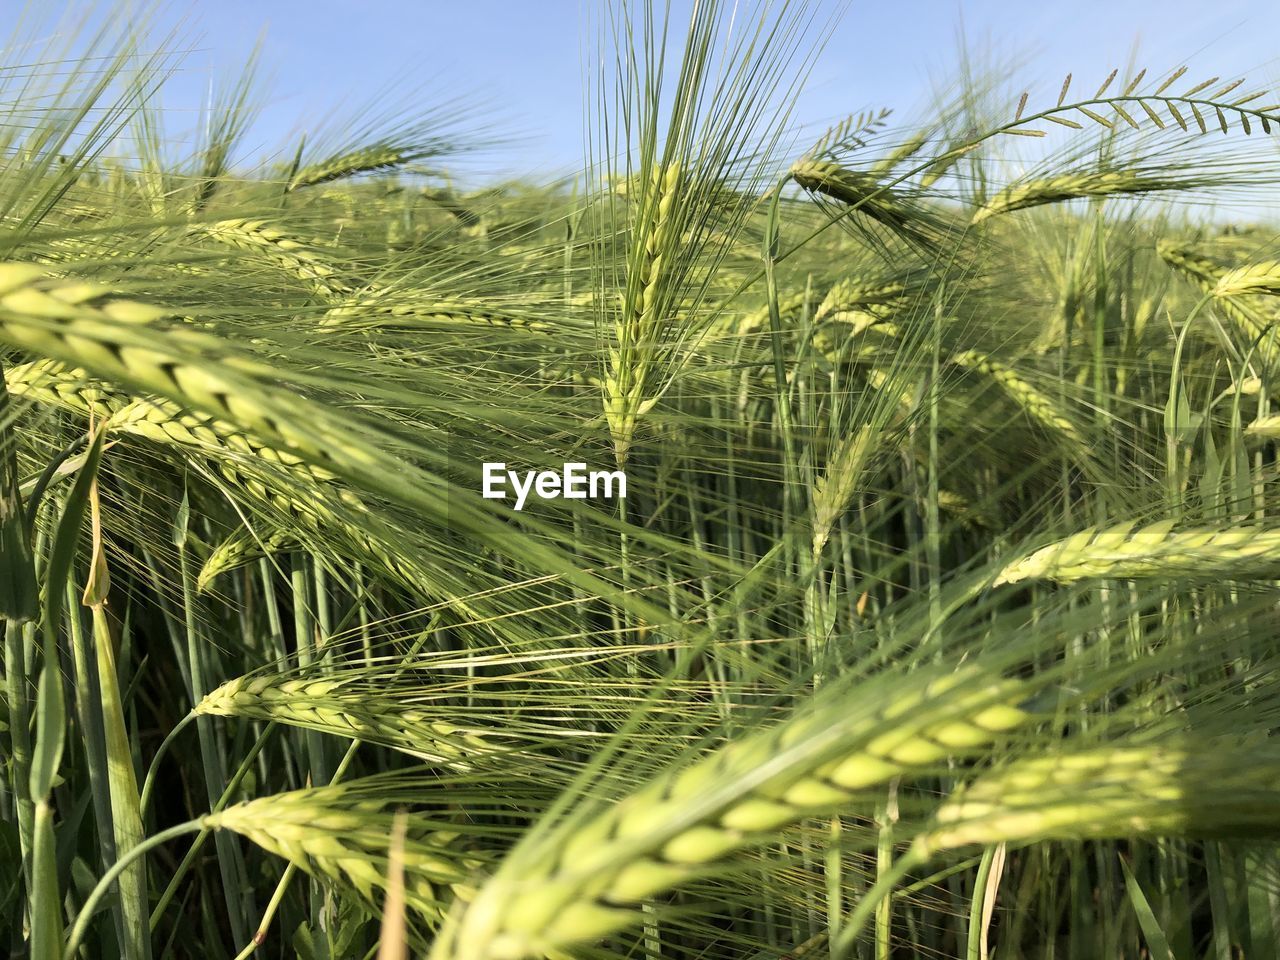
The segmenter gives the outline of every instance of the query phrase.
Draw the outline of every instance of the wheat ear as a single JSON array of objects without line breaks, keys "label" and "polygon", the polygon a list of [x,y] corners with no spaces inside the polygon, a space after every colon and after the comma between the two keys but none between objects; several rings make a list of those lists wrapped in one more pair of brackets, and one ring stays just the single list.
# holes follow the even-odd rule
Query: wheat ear
[{"label": "wheat ear", "polygon": [[905,238],[929,248],[937,247],[938,238],[935,233],[921,226],[919,214],[897,195],[871,175],[850,169],[832,161],[803,158],[790,168],[790,176],[800,187],[812,193],[822,195],[854,208],[859,212]]},{"label": "wheat ear", "polygon": [[1244,432],[1248,436],[1255,439],[1264,440],[1280,439],[1280,415],[1269,415],[1255,420],[1246,427]]},{"label": "wheat ear", "polygon": [[470,769],[472,759],[509,750],[509,744],[482,728],[466,728],[446,719],[450,712],[446,706],[432,710],[376,701],[364,693],[346,693],[338,682],[325,679],[289,679],[276,674],[232,679],[206,695],[194,709],[197,714],[271,720],[345,737],[380,743],[437,764],[462,770]]},{"label": "wheat ear", "polygon": [[[770,306],[767,304],[745,313],[733,328],[734,332],[741,334],[749,334],[769,329],[770,319]],[[784,321],[798,316],[810,298],[804,293],[786,295],[778,303],[779,316]]]},{"label": "wheat ear", "polygon": [[1240,579],[1270,578],[1280,566],[1280,531],[1249,527],[1174,530],[1173,521],[1164,521],[1139,528],[1132,522],[1100,530],[1091,528],[1045,547],[1003,568],[995,580],[996,584],[1043,578],[1065,583],[1090,578],[1131,579],[1153,577],[1228,577]]},{"label": "wheat ear", "polygon": [[397,324],[419,328],[426,326],[488,326],[544,332],[552,329],[552,323],[523,315],[519,309],[504,310],[487,301],[459,299],[443,299],[429,291],[403,290],[390,291],[372,287],[366,287],[346,301],[327,309],[320,322],[321,326],[363,327],[393,327]]},{"label": "wheat ear", "polygon": [[1240,332],[1250,344],[1257,343],[1257,349],[1267,367],[1275,370],[1280,363],[1280,342],[1276,328],[1277,315],[1257,304],[1244,301],[1223,292],[1219,287],[1225,277],[1232,271],[1189,244],[1163,239],[1157,243],[1157,252],[1162,259],[1197,286],[1201,291],[1215,296],[1217,308]]},{"label": "wheat ear", "polygon": [[[377,482],[386,480],[371,473],[376,462],[391,467],[375,450],[357,441],[320,407],[267,384],[274,371],[245,357],[225,357],[222,343],[196,331],[158,326],[167,311],[118,297],[102,286],[47,277],[41,268],[25,264],[0,264],[0,338],[71,365],[70,377],[43,395],[80,410],[92,410],[91,403],[106,402],[115,427],[219,455],[223,474],[311,529],[338,530],[350,539],[358,555],[371,557],[409,588],[435,596],[435,589],[412,556],[400,551],[382,523],[350,489],[324,482],[334,474],[319,464],[338,463]],[[210,412],[186,415],[169,400],[138,399],[121,405],[106,401],[98,388],[77,392],[80,364],[103,376],[185,399],[185,406]],[[304,497],[282,487],[256,464],[269,460],[310,488]],[[451,602],[470,617],[476,612],[456,597]],[[33,380],[36,385],[49,370],[43,366]],[[358,522],[343,517],[348,511]]]},{"label": "wheat ear", "polygon": [[813,526],[812,549],[815,557],[821,554],[835,523],[848,507],[859,490],[867,462],[874,449],[878,433],[868,426],[864,426],[838,444],[822,476],[816,480],[812,495]]},{"label": "wheat ear", "polygon": [[293,532],[278,528],[270,531],[264,536],[258,536],[245,529],[238,529],[223,539],[210,551],[197,575],[197,592],[208,592],[217,578],[223,574],[239,568],[257,559],[271,555],[296,544],[297,538]]},{"label": "wheat ear", "polygon": [[776,837],[778,831],[802,818],[847,807],[857,792],[934,767],[945,759],[972,751],[1026,722],[1028,715],[1017,706],[1027,688],[1017,681],[988,681],[973,670],[926,683],[915,678],[878,689],[879,695],[828,699],[824,708],[725,747],[697,762],[660,773],[630,797],[584,820],[578,819],[511,852],[502,869],[450,923],[432,955],[439,960],[520,960],[596,940],[637,922],[642,901],[702,874],[738,848]]},{"label": "wheat ear", "polygon": [[952,357],[951,362],[958,366],[973,370],[986,376],[1003,388],[1007,395],[1018,404],[1031,419],[1077,445],[1084,444],[1084,438],[1080,431],[1070,419],[1061,413],[1052,399],[1022,378],[1009,366],[977,351],[969,350]]},{"label": "wheat ear", "polygon": [[[36,569],[28,530],[25,522],[19,475],[17,432],[12,421],[10,398],[4,364],[0,362],[0,552],[6,559],[0,566],[0,619],[17,624],[36,619],[39,608],[39,590],[36,580]],[[15,669],[11,664],[8,668],[10,675],[15,675]]]},{"label": "wheat ear", "polygon": [[997,193],[974,213],[971,223],[978,224],[992,217],[1015,211],[1068,200],[1119,195],[1133,195],[1164,190],[1178,190],[1197,185],[1195,181],[1156,176],[1132,170],[1117,170],[1081,173],[1070,173],[1013,184]]},{"label": "wheat ear", "polygon": [[13,370],[14,394],[35,403],[67,410],[109,423],[107,428],[114,433],[138,436],[158,443],[196,450],[219,463],[224,478],[263,499],[294,513],[311,509],[313,497],[300,498],[281,489],[260,466],[266,465],[283,470],[291,482],[308,487],[323,485],[357,509],[364,508],[355,495],[332,486],[334,475],[325,469],[312,466],[292,453],[272,447],[230,423],[183,411],[176,403],[160,398],[129,398],[91,380],[84,371],[46,360],[17,365]]},{"label": "wheat ear", "polygon": [[970,845],[1050,839],[1095,839],[1150,835],[1253,838],[1280,835],[1280,752],[1271,744],[1247,744],[1227,738],[1213,738],[1169,745],[1105,746],[1053,756],[1028,757],[996,769],[958,791],[935,811],[932,827],[915,840],[916,849],[926,855],[934,851]]},{"label": "wheat ear", "polygon": [[833,319],[849,312],[869,313],[882,320],[890,318],[905,302],[908,289],[906,284],[900,281],[878,282],[852,277],[840,280],[832,286],[815,311],[815,320]]},{"label": "wheat ear", "polygon": [[604,414],[613,440],[616,463],[624,465],[631,447],[637,421],[656,403],[656,398],[645,398],[650,378],[652,340],[666,319],[660,313],[670,308],[664,287],[667,283],[665,259],[672,256],[680,218],[676,205],[681,186],[682,171],[678,163],[654,169],[652,185],[639,204],[633,232],[637,249],[630,258],[635,277],[629,276],[620,315],[614,326],[615,342],[609,353],[609,365],[604,381]]},{"label": "wheat ear", "polygon": [[843,925],[833,953],[846,957],[874,910],[886,903],[894,887],[939,852],[974,845],[993,845],[1046,840],[1128,839],[1137,836],[1164,836],[1248,838],[1280,836],[1279,792],[1274,785],[1280,773],[1280,752],[1266,744],[1247,746],[1238,740],[1180,738],[1176,742],[1132,746],[1111,744],[1045,756],[1023,757],[994,770],[955,792],[937,808],[930,824],[865,895]]},{"label": "wheat ear", "polygon": [[[387,854],[394,815],[376,801],[359,800],[353,784],[301,790],[263,797],[204,816],[203,825],[210,829],[230,830],[314,876],[355,891],[370,908],[376,910],[387,880]],[[402,859],[406,905],[429,923],[436,923],[457,888],[463,887],[480,862],[457,849],[456,837],[448,831],[424,828],[419,818],[409,818]]]},{"label": "wheat ear", "polygon": [[1248,294],[1280,295],[1280,261],[1262,261],[1226,271],[1218,279],[1213,289],[1214,295],[1220,298]]},{"label": "wheat ear", "polygon": [[331,265],[315,252],[314,247],[296,240],[279,228],[264,220],[238,218],[197,225],[192,229],[218,242],[233,248],[260,254],[324,298],[330,299],[351,293],[351,288]]},{"label": "wheat ear", "polygon": [[390,145],[372,145],[301,167],[290,180],[287,186],[288,191],[381,170],[386,170],[412,162],[420,154]]}]

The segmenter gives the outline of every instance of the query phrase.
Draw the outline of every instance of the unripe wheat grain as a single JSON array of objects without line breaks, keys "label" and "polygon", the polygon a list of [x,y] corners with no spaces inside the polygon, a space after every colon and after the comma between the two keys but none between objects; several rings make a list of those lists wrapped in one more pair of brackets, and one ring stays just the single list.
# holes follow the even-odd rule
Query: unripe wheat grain
[{"label": "unripe wheat grain", "polygon": [[459,769],[470,769],[470,759],[500,753],[508,744],[488,731],[463,727],[446,719],[450,711],[443,706],[432,712],[424,708],[385,703],[361,693],[346,693],[332,680],[289,679],[274,673],[233,679],[207,694],[195,708],[196,714],[243,717],[277,721],[350,738],[378,742],[432,762]]},{"label": "unripe wheat grain", "polygon": [[1220,298],[1248,294],[1280,295],[1280,261],[1264,261],[1256,263],[1248,264],[1225,272],[1219,277],[1213,289],[1214,295]]},{"label": "unripe wheat grain", "polygon": [[1074,199],[1139,194],[1164,190],[1177,190],[1196,185],[1195,181],[1190,181],[1128,170],[1114,170],[1079,173],[1070,173],[1013,184],[996,194],[974,213],[971,223],[977,224],[995,216],[1032,207]]},{"label": "unripe wheat grain", "polygon": [[726,746],[701,761],[665,772],[621,802],[509,856],[505,866],[450,923],[432,955],[440,960],[521,960],[594,940],[635,923],[643,900],[698,876],[737,849],[777,835],[777,831],[806,817],[842,808],[858,793],[983,746],[1026,722],[1028,715],[1016,705],[1026,690],[1016,681],[984,682],[974,670],[926,683],[914,678],[883,693],[887,701],[838,703]]},{"label": "unripe wheat grain", "polygon": [[682,169],[677,163],[655,168],[651,187],[639,204],[633,231],[637,248],[630,257],[635,277],[629,276],[620,315],[614,326],[614,345],[610,348],[608,369],[604,381],[604,413],[613,441],[616,461],[620,466],[626,463],[638,419],[652,408],[657,398],[644,396],[649,383],[655,339],[666,320],[662,313],[671,307],[664,287],[668,282],[663,262],[676,255],[680,217],[677,205],[682,183]]},{"label": "unripe wheat grain", "polygon": [[1046,427],[1075,444],[1084,444],[1083,435],[1071,420],[1061,413],[1053,400],[1021,377],[1009,366],[977,351],[969,350],[951,357],[952,364],[974,370],[986,376],[1003,388],[1007,395],[1019,405],[1031,419]]},{"label": "unripe wheat grain", "polygon": [[1222,738],[1169,745],[1105,746],[1054,756],[1027,757],[994,770],[958,791],[935,811],[934,825],[914,842],[921,853],[967,845],[1050,839],[1084,839],[1154,835],[1255,838],[1280,835],[1280,791],[1276,786],[1280,768],[1280,754],[1272,744],[1252,744]]},{"label": "unripe wheat grain", "polygon": [[1200,577],[1271,578],[1280,567],[1280,531],[1249,527],[1173,530],[1173,521],[1164,521],[1139,528],[1131,522],[1100,530],[1091,528],[1045,547],[1003,568],[994,583],[1013,583],[1029,579],[1049,579],[1065,583],[1090,578]]},{"label": "unripe wheat grain", "polygon": [[[206,828],[231,830],[316,877],[354,890],[371,909],[376,910],[387,881],[387,853],[393,815],[368,802],[350,800],[350,786],[333,786],[266,796],[203,817]],[[403,854],[406,905],[430,924],[438,921],[457,887],[463,887],[480,862],[458,849],[452,833],[414,826],[415,819],[410,818]]]}]

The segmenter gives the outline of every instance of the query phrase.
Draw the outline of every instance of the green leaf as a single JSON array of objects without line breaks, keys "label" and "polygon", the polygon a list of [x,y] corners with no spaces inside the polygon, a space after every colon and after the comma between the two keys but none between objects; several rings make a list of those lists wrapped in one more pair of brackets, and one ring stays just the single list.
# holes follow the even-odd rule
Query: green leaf
[{"label": "green leaf", "polygon": [[1125,857],[1121,855],[1119,859],[1123,873],[1127,892],[1153,960],[1176,960],[1167,939],[1140,886],[1137,882]]},{"label": "green leaf", "polygon": [[1172,380],[1169,398],[1166,404],[1164,423],[1166,436],[1178,443],[1188,443],[1194,436],[1196,426],[1186,394],[1186,390],[1181,375],[1177,373]]},{"label": "green leaf", "polygon": [[67,498],[51,552],[45,586],[43,623],[44,629],[43,665],[39,677],[36,708],[37,732],[30,782],[32,798],[45,799],[51,790],[64,747],[66,712],[59,665],[57,640],[64,593],[76,552],[82,524],[88,504],[90,490],[100,462],[104,435],[100,430],[91,445],[86,462]]},{"label": "green leaf", "polygon": [[62,945],[62,906],[57,875],[57,860],[56,841],[53,826],[53,811],[46,802],[42,801],[36,805],[33,856],[33,877],[30,898],[31,960],[60,960]]},{"label": "green leaf", "polygon": [[30,773],[30,791],[33,798],[46,799],[53,788],[65,741],[66,707],[59,670],[56,661],[51,669],[47,664],[40,671],[37,690],[36,711],[36,741]]},{"label": "green leaf", "polygon": [[174,519],[173,532],[173,541],[176,547],[182,548],[187,543],[190,512],[190,505],[188,492],[184,484],[183,495]]},{"label": "green leaf", "polygon": [[55,650],[65,588],[78,547],[82,524],[88,508],[90,491],[97,474],[103,449],[104,433],[99,430],[89,449],[84,463],[67,498],[54,541],[47,572],[44,596],[44,628],[46,643],[46,656]]},{"label": "green leaf", "polygon": [[20,887],[19,881],[22,871],[22,854],[17,824],[6,821],[0,821],[0,916],[7,914],[12,903],[16,900]]},{"label": "green leaf", "polygon": [[22,622],[35,619],[39,611],[38,593],[33,555],[24,519],[16,458],[17,436],[11,421],[10,404],[2,366],[0,366],[0,618]]}]

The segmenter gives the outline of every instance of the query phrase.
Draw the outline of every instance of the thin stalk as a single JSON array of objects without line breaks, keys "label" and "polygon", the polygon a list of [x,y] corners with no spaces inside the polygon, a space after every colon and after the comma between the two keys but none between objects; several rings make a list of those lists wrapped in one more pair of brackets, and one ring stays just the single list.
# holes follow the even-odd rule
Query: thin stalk
[{"label": "thin stalk", "polygon": [[[71,581],[66,584],[67,612],[74,677],[73,689],[75,709],[83,740],[101,861],[101,869],[105,869],[117,859],[114,822],[111,802],[109,761],[102,718],[104,709],[95,665],[91,663],[84,636],[80,599]],[[121,905],[117,899],[111,906],[118,942],[123,944],[126,940],[126,927]]]},{"label": "thin stalk", "polygon": [[[234,960],[244,960],[255,952],[264,943],[275,914],[298,870],[297,865],[291,861],[287,866],[268,904],[252,939],[237,956]],[[345,773],[354,757],[361,741],[353,741],[335,771],[332,783],[337,783]]]},{"label": "thin stalk", "polygon": [[[195,861],[201,847],[211,831],[200,826],[198,836],[193,842],[183,859],[173,873],[167,886],[151,912],[149,923],[150,929],[154,932],[161,917],[176,893],[181,882]],[[243,760],[210,812],[216,813],[223,809],[237,790],[263,748],[276,725],[274,721],[268,724]]]},{"label": "thin stalk", "polygon": [[863,929],[879,909],[881,903],[890,900],[895,887],[905,879],[913,869],[923,865],[925,859],[913,846],[896,860],[891,868],[881,874],[875,883],[861,899],[842,926],[841,933],[831,952],[832,960],[849,960],[852,956],[852,951]]},{"label": "thin stalk", "polygon": [[27,883],[31,882],[31,855],[34,832],[35,805],[31,793],[31,766],[30,717],[27,674],[23,668],[26,659],[24,649],[26,641],[23,623],[7,619],[4,624],[5,644],[5,678],[10,748],[9,767],[23,867]]},{"label": "thin stalk", "polygon": [[235,960],[245,960],[255,952],[265,942],[272,921],[298,869],[296,863],[290,862],[287,866],[270,899],[264,911],[258,927],[252,939],[236,957]]},{"label": "thin stalk", "polygon": [[[295,630],[295,647],[298,666],[304,668],[312,665],[315,659],[314,623],[311,614],[305,554],[294,553],[291,571],[292,602]],[[320,784],[328,782],[322,734],[310,730],[305,732],[310,778],[313,783]]]},{"label": "thin stalk", "polygon": [[140,805],[141,813],[145,816],[155,785],[160,763],[165,756],[175,740],[188,725],[195,721],[197,716],[193,710],[187,713],[168,733],[154,754],[143,784],[140,796]]},{"label": "thin stalk", "polygon": [[[218,854],[218,866],[234,942],[242,942],[247,936],[246,917],[252,915],[252,886],[243,880],[246,875],[241,850],[232,837],[220,833],[215,838]],[[191,684],[191,702],[194,707],[208,691],[205,675],[206,643],[201,635],[196,606],[196,585],[184,537],[178,545],[178,551],[183,600],[183,619]],[[228,781],[212,717],[197,716],[196,724],[206,791],[207,802],[212,806],[225,792],[219,788]]]},{"label": "thin stalk", "polygon": [[[876,821],[879,828],[877,843],[877,875],[882,878],[896,876],[896,869],[893,862],[894,844],[894,830],[898,817],[897,780],[889,785],[888,798],[877,813]],[[875,907],[875,960],[891,960],[892,946],[892,899],[886,895],[878,901]]]},{"label": "thin stalk", "polygon": [[115,881],[132,865],[133,861],[143,856],[152,849],[176,837],[203,829],[201,819],[194,819],[168,828],[143,840],[128,851],[103,874],[81,907],[63,950],[63,960],[73,960],[103,897],[107,895]]}]

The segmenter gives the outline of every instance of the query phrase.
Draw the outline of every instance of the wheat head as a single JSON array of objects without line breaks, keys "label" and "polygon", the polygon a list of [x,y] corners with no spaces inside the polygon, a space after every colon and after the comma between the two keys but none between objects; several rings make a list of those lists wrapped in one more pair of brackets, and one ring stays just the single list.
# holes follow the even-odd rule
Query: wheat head
[{"label": "wheat head", "polygon": [[1246,744],[1223,737],[1168,745],[1104,746],[1051,756],[1026,757],[996,769],[958,791],[935,811],[932,827],[915,841],[916,849],[924,853],[970,845],[1052,839],[1095,839],[1151,835],[1255,838],[1280,835],[1280,791],[1276,788],[1280,758],[1273,744]]},{"label": "wheat head", "polygon": [[1014,583],[1030,579],[1049,579],[1064,583],[1093,578],[1133,579],[1151,577],[1229,577],[1241,579],[1270,578],[1280,566],[1280,531],[1249,527],[1174,530],[1174,521],[1163,521],[1138,528],[1133,521],[1101,530],[1091,528],[1045,547],[1003,568],[994,583]]},{"label": "wheat head", "polygon": [[[1018,681],[982,682],[980,674],[969,671],[927,683],[898,686],[890,706],[874,710],[850,702],[795,719],[727,746],[700,761],[662,773],[626,799],[531,846],[508,857],[506,871],[497,873],[450,923],[432,955],[440,960],[519,960],[593,941],[635,923],[643,901],[703,873],[728,855],[806,817],[841,809],[860,791],[930,768],[950,757],[977,749],[1025,723],[1028,716],[1018,705],[1025,690]],[[819,739],[827,745],[821,751],[808,751]]]},{"label": "wheat head", "polygon": [[1018,404],[1031,419],[1075,444],[1080,445],[1084,444],[1084,436],[1072,421],[1060,411],[1054,400],[1021,377],[1009,366],[975,350],[969,350],[953,356],[950,361],[958,366],[973,370],[986,376],[1003,388],[1007,395]]},{"label": "wheat head", "polygon": [[[316,877],[354,891],[375,912],[387,881],[387,854],[394,815],[376,802],[353,800],[349,784],[269,795],[204,816],[203,823],[208,829],[232,831]],[[403,855],[405,904],[427,923],[435,924],[456,892],[464,888],[480,862],[459,849],[453,834],[444,830],[424,829],[410,817]]]}]

